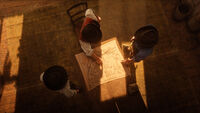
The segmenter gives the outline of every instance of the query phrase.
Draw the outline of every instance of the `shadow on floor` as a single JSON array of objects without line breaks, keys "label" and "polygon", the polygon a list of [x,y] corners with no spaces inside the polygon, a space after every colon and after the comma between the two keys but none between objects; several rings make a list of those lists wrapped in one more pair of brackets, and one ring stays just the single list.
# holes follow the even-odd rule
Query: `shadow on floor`
[{"label": "shadow on floor", "polygon": [[11,62],[9,58],[9,53],[7,53],[4,63],[3,68],[3,72],[0,76],[0,99],[2,95],[4,90],[4,86],[8,84],[10,84],[18,79],[17,78],[15,75],[11,76],[10,77],[11,69]]}]

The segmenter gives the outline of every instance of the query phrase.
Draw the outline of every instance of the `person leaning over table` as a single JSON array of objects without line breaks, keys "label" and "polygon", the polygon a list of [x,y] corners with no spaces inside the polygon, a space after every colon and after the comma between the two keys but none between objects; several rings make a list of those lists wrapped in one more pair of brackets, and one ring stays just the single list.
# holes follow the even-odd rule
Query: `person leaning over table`
[{"label": "person leaning over table", "polygon": [[96,44],[100,42],[102,38],[102,33],[100,28],[100,24],[99,24],[101,20],[101,18],[100,17],[95,15],[93,10],[91,9],[87,9],[85,13],[85,18],[81,28],[79,38],[79,42],[81,46],[82,49],[86,55],[94,59],[98,64],[102,64],[102,62],[101,58],[97,55],[95,53],[91,46],[91,44]]},{"label": "person leaning over table", "polygon": [[127,59],[123,60],[122,63],[129,64],[133,62],[138,62],[145,59],[147,57],[152,54],[154,46],[158,43],[158,39],[159,35],[158,30],[152,25],[147,25],[143,27],[142,27],[136,31],[134,35],[131,39],[132,47],[131,56]]}]

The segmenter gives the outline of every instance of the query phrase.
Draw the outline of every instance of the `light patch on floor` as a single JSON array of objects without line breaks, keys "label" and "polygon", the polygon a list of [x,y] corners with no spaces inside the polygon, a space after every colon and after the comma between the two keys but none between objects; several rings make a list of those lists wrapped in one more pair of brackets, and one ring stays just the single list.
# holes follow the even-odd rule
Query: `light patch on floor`
[{"label": "light patch on floor", "polygon": [[126,96],[127,94],[126,81],[127,83],[126,78],[120,78],[122,79],[115,80],[111,82],[104,84],[103,83],[100,87],[100,101],[102,102],[107,101],[109,100],[118,98]]},{"label": "light patch on floor", "polygon": [[144,68],[143,61],[141,61],[139,62],[134,64],[134,65],[136,68],[136,82],[139,88],[139,90],[142,96],[142,98],[144,102],[146,107],[149,107],[147,105],[146,90],[145,77]]},{"label": "light patch on floor", "polygon": [[[18,76],[19,62],[19,56],[18,58],[20,44],[20,40],[22,36],[23,22],[23,15],[18,15],[16,16],[3,18],[2,29],[1,39],[0,50],[2,51],[4,51],[0,54],[4,56],[2,57],[1,58],[1,63],[3,64],[1,69],[0,72],[4,76],[8,76],[9,77],[5,77],[5,83],[3,87],[3,91],[0,103],[0,112],[15,112],[16,96],[17,89],[16,88],[16,79],[14,79]],[[7,68],[7,74],[8,75],[5,75],[5,68]],[[9,100],[8,98],[9,95]]]}]

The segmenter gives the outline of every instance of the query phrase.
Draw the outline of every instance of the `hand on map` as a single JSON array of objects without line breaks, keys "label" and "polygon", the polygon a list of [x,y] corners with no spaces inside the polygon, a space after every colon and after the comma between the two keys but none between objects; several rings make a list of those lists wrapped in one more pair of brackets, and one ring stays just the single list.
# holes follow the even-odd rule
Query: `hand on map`
[{"label": "hand on map", "polygon": [[130,42],[133,42],[135,40],[135,36],[133,36],[130,40]]},{"label": "hand on map", "polygon": [[123,62],[121,63],[128,65],[132,62],[133,62],[133,59],[129,59],[129,58],[125,60],[120,61]]},{"label": "hand on map", "polygon": [[101,58],[98,57],[96,60],[96,62],[100,65],[102,65],[102,61]]},{"label": "hand on map", "polygon": [[101,58],[94,53],[93,52],[92,57],[99,65],[102,65],[102,61]]},{"label": "hand on map", "polygon": [[100,22],[101,22],[101,18],[102,17],[98,16],[97,17],[99,21]]}]

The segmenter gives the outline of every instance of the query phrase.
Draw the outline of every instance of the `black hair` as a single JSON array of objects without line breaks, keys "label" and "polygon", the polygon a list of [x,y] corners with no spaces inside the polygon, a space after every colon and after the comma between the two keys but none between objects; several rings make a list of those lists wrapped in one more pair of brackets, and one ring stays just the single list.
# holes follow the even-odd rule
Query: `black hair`
[{"label": "black hair", "polygon": [[63,67],[55,65],[56,66],[53,66],[47,69],[44,73],[43,77],[43,81],[47,88],[51,89],[52,90],[59,90],[64,88],[67,82],[68,78],[67,72],[66,71]]},{"label": "black hair", "polygon": [[91,21],[91,23],[86,25],[83,29],[82,32],[82,40],[90,43],[98,43],[102,38],[102,33],[100,28],[100,24],[96,21],[92,20],[94,21]]},{"label": "black hair", "polygon": [[142,48],[151,48],[155,45],[157,44],[159,35],[158,32],[158,31],[155,27],[151,25],[146,25],[148,26],[145,26],[137,30],[135,34],[135,42],[137,42],[138,46]]}]

